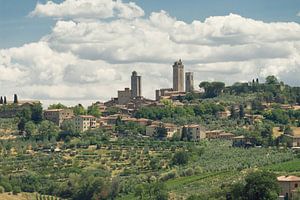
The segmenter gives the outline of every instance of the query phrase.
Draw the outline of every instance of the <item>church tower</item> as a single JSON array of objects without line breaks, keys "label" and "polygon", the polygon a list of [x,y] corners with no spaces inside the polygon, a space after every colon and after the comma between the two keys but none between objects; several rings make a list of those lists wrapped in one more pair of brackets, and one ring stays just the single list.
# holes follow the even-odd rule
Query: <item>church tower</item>
[{"label": "church tower", "polygon": [[180,60],[175,62],[173,66],[173,90],[175,91],[184,92],[184,66],[181,60],[180,58]]}]

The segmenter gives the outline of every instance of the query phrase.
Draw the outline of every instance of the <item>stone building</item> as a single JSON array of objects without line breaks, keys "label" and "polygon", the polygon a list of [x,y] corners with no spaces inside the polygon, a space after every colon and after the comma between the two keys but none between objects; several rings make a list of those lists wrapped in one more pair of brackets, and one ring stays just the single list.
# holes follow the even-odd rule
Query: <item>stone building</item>
[{"label": "stone building", "polygon": [[44,117],[45,119],[54,123],[58,126],[60,127],[65,120],[71,119],[74,115],[73,110],[71,109],[49,109],[44,111]]},{"label": "stone building", "polygon": [[206,136],[205,130],[204,130],[198,125],[186,125],[183,127],[182,134],[186,134],[187,139],[191,141],[198,141],[207,137]]},{"label": "stone building", "polygon": [[119,90],[118,93],[118,104],[120,105],[124,105],[128,103],[129,103],[129,102],[131,98],[131,90],[128,88],[123,89],[125,90]]},{"label": "stone building", "polygon": [[131,81],[131,98],[134,98],[142,96],[141,89],[141,76],[138,76],[136,71],[134,71],[132,72]]},{"label": "stone building", "polygon": [[91,115],[80,115],[73,118],[73,123],[74,121],[76,131],[83,132],[88,130],[91,129],[97,128],[97,118]]},{"label": "stone building", "polygon": [[188,92],[193,92],[194,90],[194,83],[193,72],[186,72],[185,75],[185,91]]},{"label": "stone building", "polygon": [[300,183],[300,177],[294,176],[280,176],[276,178],[279,184],[280,188],[280,195],[281,199],[296,199],[297,191],[299,189]]},{"label": "stone building", "polygon": [[184,66],[181,60],[180,58],[180,60],[175,62],[173,66],[173,90],[175,91],[184,92]]}]

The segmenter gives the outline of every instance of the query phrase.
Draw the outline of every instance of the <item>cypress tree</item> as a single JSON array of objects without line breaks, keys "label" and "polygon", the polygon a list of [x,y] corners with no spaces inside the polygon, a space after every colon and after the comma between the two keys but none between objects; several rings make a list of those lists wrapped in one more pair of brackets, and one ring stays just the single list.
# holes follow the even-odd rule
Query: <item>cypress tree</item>
[{"label": "cypress tree", "polygon": [[17,104],[18,103],[18,99],[17,94],[14,94],[14,103]]},{"label": "cypress tree", "polygon": [[7,104],[6,96],[4,96],[4,100],[3,104]]},{"label": "cypress tree", "polygon": [[3,104],[3,97],[1,96],[0,100],[0,104]]}]

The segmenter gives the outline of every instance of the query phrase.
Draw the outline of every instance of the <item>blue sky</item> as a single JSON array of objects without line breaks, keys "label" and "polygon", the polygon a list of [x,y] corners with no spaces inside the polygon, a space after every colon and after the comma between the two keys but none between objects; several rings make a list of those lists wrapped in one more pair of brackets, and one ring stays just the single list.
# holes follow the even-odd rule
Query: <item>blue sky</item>
[{"label": "blue sky", "polygon": [[[278,21],[289,22],[293,21],[299,23],[300,21],[300,17],[296,15],[300,10],[300,0],[184,0],[131,0],[144,9],[146,16],[155,11],[164,10],[168,12],[171,16],[183,21],[190,22],[197,19],[202,21],[209,16],[227,15],[230,13],[234,13],[246,17],[267,22],[276,22]],[[40,18],[36,17],[32,18],[26,16],[34,9],[37,2],[37,0],[0,0],[0,48],[6,48],[23,45],[23,44],[39,40],[43,36],[50,32],[56,21],[54,19],[42,17]],[[47,0],[39,0],[40,3],[45,3]],[[63,1],[61,0],[53,0],[58,3]],[[124,0],[123,2],[129,2],[128,0]]]}]

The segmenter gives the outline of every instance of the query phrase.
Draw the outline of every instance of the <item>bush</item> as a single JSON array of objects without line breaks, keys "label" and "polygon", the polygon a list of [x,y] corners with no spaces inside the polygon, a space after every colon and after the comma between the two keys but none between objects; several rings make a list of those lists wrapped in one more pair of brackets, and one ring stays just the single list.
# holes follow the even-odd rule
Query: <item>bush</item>
[{"label": "bush", "polygon": [[16,195],[21,192],[21,188],[19,186],[15,186],[13,189],[13,195]]},{"label": "bush", "polygon": [[1,182],[0,185],[1,186],[4,188],[5,192],[11,192],[12,191],[12,187],[10,183],[6,182]]},{"label": "bush", "polygon": [[179,151],[175,153],[172,159],[172,163],[175,165],[184,165],[188,163],[188,153],[184,151]]},{"label": "bush", "polygon": [[4,187],[0,186],[0,194],[5,192],[5,191]]},{"label": "bush", "polygon": [[170,180],[168,179],[173,179],[177,177],[177,175],[176,171],[172,170],[174,171],[172,171],[162,174],[160,178],[159,179],[159,180],[164,182],[165,181]]}]

